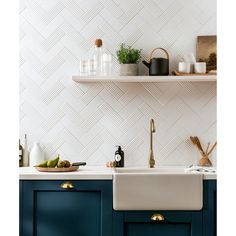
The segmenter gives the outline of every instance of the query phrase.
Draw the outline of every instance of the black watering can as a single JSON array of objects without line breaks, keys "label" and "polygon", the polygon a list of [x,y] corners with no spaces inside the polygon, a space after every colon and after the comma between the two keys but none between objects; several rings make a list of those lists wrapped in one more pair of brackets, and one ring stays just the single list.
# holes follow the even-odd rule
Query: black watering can
[{"label": "black watering can", "polygon": [[[141,62],[149,68],[149,74],[150,76],[165,75],[169,75],[169,55],[167,51],[165,49],[161,48],[157,48],[153,49],[150,55],[148,63],[147,61],[143,61]],[[167,57],[168,58],[152,58],[153,53],[158,49],[164,51]]]}]

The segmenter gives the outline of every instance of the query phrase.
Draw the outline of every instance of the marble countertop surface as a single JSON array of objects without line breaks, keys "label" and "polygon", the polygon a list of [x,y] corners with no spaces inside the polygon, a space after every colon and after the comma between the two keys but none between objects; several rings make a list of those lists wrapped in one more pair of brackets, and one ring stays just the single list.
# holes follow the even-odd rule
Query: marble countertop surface
[{"label": "marble countertop surface", "polygon": [[[22,180],[70,180],[113,180],[113,175],[117,173],[115,168],[109,168],[101,166],[81,166],[77,171],[71,172],[40,172],[33,167],[19,167],[19,179]],[[187,171],[186,172],[186,167],[182,166],[166,167],[163,166],[155,168],[156,170],[155,174],[167,173],[174,174],[197,174]],[[208,172],[202,172],[204,179],[209,180],[213,180],[217,179],[217,174]],[[123,169],[128,169],[137,170],[144,170],[149,172],[150,169],[143,167],[126,167]],[[158,173],[158,169],[160,169],[160,173]],[[166,173],[165,170],[169,170]],[[153,174],[152,172],[147,174]]]}]

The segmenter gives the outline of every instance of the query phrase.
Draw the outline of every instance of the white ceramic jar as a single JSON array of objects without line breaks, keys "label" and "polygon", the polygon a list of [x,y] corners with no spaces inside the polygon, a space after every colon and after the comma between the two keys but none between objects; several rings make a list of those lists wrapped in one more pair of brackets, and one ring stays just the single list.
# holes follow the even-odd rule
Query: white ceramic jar
[{"label": "white ceramic jar", "polygon": [[39,142],[34,142],[33,146],[30,152],[30,165],[31,167],[36,165],[44,161],[44,154]]},{"label": "white ceramic jar", "polygon": [[191,63],[185,62],[179,62],[178,67],[178,72],[183,73],[190,73],[191,69]]},{"label": "white ceramic jar", "polygon": [[197,74],[205,74],[206,72],[206,62],[196,62],[194,65],[194,72]]}]

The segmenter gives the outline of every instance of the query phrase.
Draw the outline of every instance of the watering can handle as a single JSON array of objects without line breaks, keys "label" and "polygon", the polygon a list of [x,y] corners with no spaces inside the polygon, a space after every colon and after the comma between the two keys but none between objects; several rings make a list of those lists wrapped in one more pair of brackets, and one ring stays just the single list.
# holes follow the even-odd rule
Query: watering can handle
[{"label": "watering can handle", "polygon": [[167,51],[163,48],[155,48],[151,51],[149,59],[149,64],[151,62],[152,56],[155,50],[156,51],[158,49],[159,49],[165,52],[166,55],[168,60],[169,60],[169,55]]}]

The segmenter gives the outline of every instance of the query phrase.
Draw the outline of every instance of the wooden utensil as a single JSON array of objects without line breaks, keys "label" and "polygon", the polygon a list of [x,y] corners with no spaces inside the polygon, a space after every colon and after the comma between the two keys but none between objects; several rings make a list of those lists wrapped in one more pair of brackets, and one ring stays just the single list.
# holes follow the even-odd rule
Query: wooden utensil
[{"label": "wooden utensil", "polygon": [[215,143],[211,148],[209,152],[208,151],[208,150],[210,146],[210,142],[209,141],[205,152],[203,150],[202,146],[198,137],[196,136],[190,136],[190,139],[192,142],[197,148],[201,154],[201,157],[198,163],[199,166],[208,166],[206,167],[212,166],[212,163],[209,158],[210,155],[216,146],[217,142],[215,142]]},{"label": "wooden utensil", "polygon": [[207,154],[208,155],[210,155],[212,151],[213,151],[217,144],[217,143],[216,141],[210,150]]},{"label": "wooden utensil", "polygon": [[192,142],[198,149],[202,155],[206,155],[205,154],[199,140],[197,136],[192,137],[194,136],[190,136],[190,138]]},{"label": "wooden utensil", "polygon": [[208,151],[210,145],[210,142],[208,142],[208,145],[205,152],[207,155]]},{"label": "wooden utensil", "polygon": [[195,138],[197,145],[203,154],[204,156],[205,152],[204,152],[199,139],[196,135],[194,138]]}]

